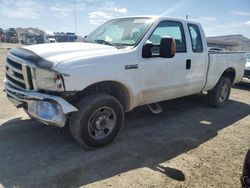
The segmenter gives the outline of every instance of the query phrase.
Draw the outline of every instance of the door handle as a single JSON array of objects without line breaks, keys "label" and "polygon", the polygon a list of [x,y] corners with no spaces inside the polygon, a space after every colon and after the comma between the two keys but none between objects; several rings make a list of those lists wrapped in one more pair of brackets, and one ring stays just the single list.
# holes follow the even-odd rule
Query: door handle
[{"label": "door handle", "polygon": [[191,59],[187,59],[186,62],[186,69],[191,69]]}]

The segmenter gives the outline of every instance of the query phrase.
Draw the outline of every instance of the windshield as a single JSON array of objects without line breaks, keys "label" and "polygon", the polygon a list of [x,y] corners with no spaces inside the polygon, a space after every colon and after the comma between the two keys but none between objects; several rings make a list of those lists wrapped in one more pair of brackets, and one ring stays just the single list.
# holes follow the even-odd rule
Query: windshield
[{"label": "windshield", "polygon": [[101,44],[117,46],[117,47],[128,46],[135,46],[140,40],[143,36],[144,34],[151,25],[153,23],[153,19],[151,18],[120,18],[122,19],[117,19],[109,21],[105,23],[101,26],[99,27],[88,36],[85,39],[86,42],[101,43]]}]

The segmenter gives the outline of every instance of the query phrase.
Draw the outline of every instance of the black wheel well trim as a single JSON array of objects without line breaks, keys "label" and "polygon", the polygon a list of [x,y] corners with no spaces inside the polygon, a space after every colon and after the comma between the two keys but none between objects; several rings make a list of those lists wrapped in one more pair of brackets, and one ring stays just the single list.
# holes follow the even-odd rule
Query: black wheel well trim
[{"label": "black wheel well trim", "polygon": [[236,74],[236,72],[234,68],[230,67],[231,68],[227,68],[222,74],[220,78],[223,76],[229,78],[231,80],[231,84],[233,84],[235,80]]},{"label": "black wheel well trim", "polygon": [[127,87],[123,84],[119,82],[115,81],[102,81],[100,82],[99,82],[91,84],[85,88],[81,91],[77,92],[78,100],[87,95],[89,95],[95,93],[105,93],[110,95],[116,98],[122,105],[124,109],[124,111],[129,111],[130,109],[130,105],[131,101],[130,97],[131,97],[130,93]]}]

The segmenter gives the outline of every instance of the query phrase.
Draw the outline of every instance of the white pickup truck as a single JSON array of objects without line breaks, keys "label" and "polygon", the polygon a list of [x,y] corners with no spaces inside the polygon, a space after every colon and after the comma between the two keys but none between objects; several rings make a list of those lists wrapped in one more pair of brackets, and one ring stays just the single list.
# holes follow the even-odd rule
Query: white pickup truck
[{"label": "white pickup truck", "polygon": [[101,147],[111,142],[119,132],[123,124],[124,118],[124,112],[130,111],[137,106],[148,105],[153,113],[161,112],[161,107],[157,102],[176,98],[203,92],[207,92],[209,103],[215,107],[221,107],[227,103],[230,93],[231,85],[241,81],[244,72],[245,62],[245,53],[208,52],[206,39],[201,25],[191,21],[161,17],[128,17],[111,20],[102,25],[85,38],[83,42],[77,43],[60,43],[36,45],[13,49],[9,51],[6,62],[6,77],[4,81],[5,91],[9,100],[18,108],[22,108],[33,118],[47,124],[62,127],[68,124],[73,137],[78,143],[87,148]]}]

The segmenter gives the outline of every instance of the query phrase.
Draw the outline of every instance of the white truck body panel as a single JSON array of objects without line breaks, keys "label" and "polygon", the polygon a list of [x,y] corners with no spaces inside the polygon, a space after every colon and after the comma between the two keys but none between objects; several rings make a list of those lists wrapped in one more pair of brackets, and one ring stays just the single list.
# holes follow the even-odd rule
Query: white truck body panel
[{"label": "white truck body panel", "polygon": [[205,91],[210,90],[213,88],[218,81],[221,76],[226,69],[230,68],[234,69],[236,74],[234,82],[234,84],[239,82],[243,79],[242,78],[244,71],[245,63],[245,53],[241,52],[217,52],[213,53],[209,53],[209,67],[207,77],[207,81],[206,85],[203,90]]}]

